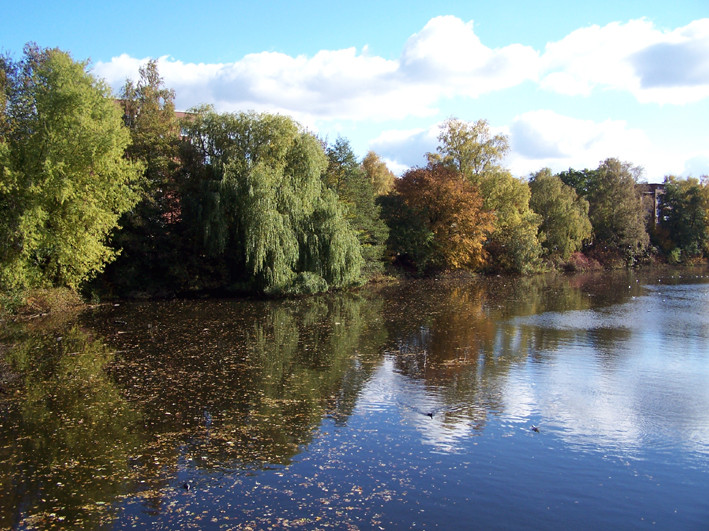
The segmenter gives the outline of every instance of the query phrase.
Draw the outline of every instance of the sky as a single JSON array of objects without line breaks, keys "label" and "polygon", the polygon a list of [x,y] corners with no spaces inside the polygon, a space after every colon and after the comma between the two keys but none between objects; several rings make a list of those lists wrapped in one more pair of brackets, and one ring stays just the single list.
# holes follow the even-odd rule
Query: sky
[{"label": "sky", "polygon": [[441,123],[452,117],[467,121],[487,120],[492,132],[507,134],[511,148],[503,164],[521,178],[548,166],[555,171],[596,167],[611,156],[644,168],[643,179],[660,183],[666,175],[701,177],[709,172],[709,0],[596,0],[582,4],[558,0],[520,1],[360,1],[356,2],[296,1],[78,1],[0,0],[0,51],[19,59],[26,42],[69,51],[75,60],[88,60],[92,74],[105,80],[117,94],[126,79],[137,80],[139,65],[154,57],[167,86],[175,90],[178,111],[206,103],[223,112],[254,111],[284,113],[332,144],[339,137],[347,138],[359,159],[374,149],[397,174],[426,163],[425,154],[436,150]]}]

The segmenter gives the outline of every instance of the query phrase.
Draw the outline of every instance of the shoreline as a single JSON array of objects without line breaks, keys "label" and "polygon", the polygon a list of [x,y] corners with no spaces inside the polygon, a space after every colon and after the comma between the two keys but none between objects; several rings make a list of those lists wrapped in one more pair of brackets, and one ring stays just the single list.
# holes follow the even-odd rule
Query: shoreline
[{"label": "shoreline", "polygon": [[523,275],[488,273],[479,273],[463,270],[447,271],[421,276],[404,274],[377,277],[360,286],[312,294],[292,296],[272,296],[255,293],[238,292],[227,289],[211,289],[198,291],[155,294],[144,292],[102,299],[98,302],[89,302],[83,299],[80,294],[67,288],[54,288],[34,289],[14,295],[0,294],[0,324],[12,322],[27,322],[59,315],[68,315],[101,306],[140,301],[201,300],[227,299],[232,300],[257,301],[295,300],[309,297],[340,293],[353,292],[414,281],[427,280],[452,282],[485,281],[491,279],[508,278],[513,279],[549,275],[559,275],[570,276],[594,273],[601,274],[615,272],[625,269],[644,271],[651,270],[678,271],[707,268],[709,263],[705,259],[699,263],[687,264],[670,264],[662,262],[656,262],[624,268],[593,268],[582,270],[554,269]]}]

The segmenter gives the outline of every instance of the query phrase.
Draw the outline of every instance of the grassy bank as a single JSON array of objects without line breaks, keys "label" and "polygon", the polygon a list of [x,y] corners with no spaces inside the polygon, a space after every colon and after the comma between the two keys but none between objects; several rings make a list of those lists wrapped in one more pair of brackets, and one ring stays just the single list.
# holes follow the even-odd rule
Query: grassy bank
[{"label": "grassy bank", "polygon": [[46,289],[34,289],[0,294],[0,319],[9,319],[13,318],[30,319],[47,315],[66,313],[84,306],[84,302],[78,293],[68,288],[48,288]]}]

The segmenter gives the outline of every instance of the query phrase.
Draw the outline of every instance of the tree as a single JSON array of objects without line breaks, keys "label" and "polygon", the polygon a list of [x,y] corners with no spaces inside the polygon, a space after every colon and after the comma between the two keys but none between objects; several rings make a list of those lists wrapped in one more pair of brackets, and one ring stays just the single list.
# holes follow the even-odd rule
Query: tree
[{"label": "tree", "polygon": [[220,261],[223,277],[220,282],[268,292],[316,291],[355,284],[359,281],[362,259],[358,238],[347,222],[335,193],[324,188],[321,177],[327,166],[327,159],[318,140],[304,131],[292,119],[279,115],[248,113],[218,114],[208,108],[194,109],[193,118],[185,124],[187,143],[183,154],[185,187],[183,210],[186,225],[193,228],[197,246],[210,261]]},{"label": "tree", "polygon": [[0,259],[0,282],[6,289],[51,285],[77,288],[115,258],[117,252],[108,246],[108,236],[116,226],[122,213],[134,205],[138,197],[134,189],[142,165],[124,159],[123,154],[130,141],[128,132],[122,125],[120,112],[106,85],[87,72],[87,63],[75,62],[66,52],[27,45],[20,63],[5,57],[1,63],[5,87],[3,150],[0,161],[0,207],[2,211]]},{"label": "tree", "polygon": [[[492,135],[487,120],[479,120],[475,122],[467,122],[454,118],[449,118],[441,127],[441,132],[438,137],[439,143],[437,150],[440,155],[439,162],[452,165],[465,177],[474,183],[478,183],[482,177],[490,173],[494,173],[501,169],[499,164],[508,152],[509,148],[509,142],[506,136],[501,134]],[[433,162],[438,158],[433,155]]]},{"label": "tree", "polygon": [[396,177],[388,168],[385,162],[381,160],[379,156],[373,151],[369,151],[362,162],[362,167],[367,177],[372,184],[374,191],[377,196],[382,196],[390,192],[393,188]]},{"label": "tree", "polygon": [[461,269],[478,270],[485,264],[486,256],[484,243],[489,233],[494,230],[494,215],[484,209],[482,199],[474,186],[465,180],[461,174],[449,167],[439,164],[430,164],[426,167],[409,170],[395,183],[395,192],[400,201],[389,201],[387,211],[391,225],[392,245],[395,251],[412,261],[420,272],[430,268],[441,269]]},{"label": "tree", "polygon": [[495,212],[495,228],[486,247],[490,255],[489,265],[493,269],[516,273],[533,271],[537,266],[542,250],[537,238],[540,219],[529,207],[530,192],[527,184],[513,177],[501,164],[509,148],[509,143],[505,134],[492,135],[487,121],[467,122],[452,118],[444,123],[439,138],[438,154],[429,154],[429,162],[438,161],[458,171],[473,184],[478,186],[484,201],[484,209]]},{"label": "tree", "polygon": [[180,129],[175,113],[174,99],[175,95],[174,91],[165,87],[164,82],[159,73],[156,60],[150,60],[139,68],[139,78],[137,83],[127,80],[120,94],[120,100],[124,113],[124,121],[131,133],[132,142],[126,151],[127,158],[143,161],[145,165],[145,173],[148,189],[148,198],[153,194],[161,194],[160,189],[173,180],[178,152],[178,145]]},{"label": "tree", "polygon": [[601,162],[597,169],[571,170],[558,174],[562,182],[574,188],[578,194],[589,202],[589,217],[593,229],[592,252],[602,260],[619,256],[630,263],[647,250],[649,239],[645,222],[645,209],[642,203],[642,198],[636,184],[643,170],[627,162],[622,162],[613,157]]},{"label": "tree", "polygon": [[381,217],[381,210],[376,201],[376,196],[372,182],[367,176],[361,165],[357,161],[348,141],[343,138],[338,138],[334,145],[327,147],[328,167],[324,175],[325,182],[334,190],[345,207],[346,218],[356,233],[361,247],[363,257],[365,261],[365,274],[369,276],[382,271],[388,233],[388,229]]},{"label": "tree", "polygon": [[593,189],[598,178],[598,170],[585,169],[583,170],[575,170],[569,167],[569,170],[559,173],[558,176],[564,184],[574,189],[579,197],[587,198]]},{"label": "tree", "polygon": [[128,80],[121,91],[119,100],[124,113],[124,121],[130,131],[132,142],[126,151],[126,158],[143,163],[145,168],[141,182],[141,200],[135,207],[125,214],[121,220],[122,229],[114,236],[115,246],[122,249],[122,254],[106,273],[110,283],[124,290],[135,289],[148,290],[168,286],[173,287],[180,282],[175,278],[182,270],[179,228],[180,210],[178,183],[180,130],[174,107],[175,92],[165,87],[155,60],[151,60],[139,69],[138,83]]},{"label": "tree", "polygon": [[506,170],[499,170],[485,176],[481,181],[480,188],[484,201],[484,207],[495,213],[495,230],[490,236],[486,248],[490,255],[490,269],[512,273],[529,273],[538,269],[542,248],[538,238],[541,216],[532,211],[529,205],[531,194],[528,183],[514,177]]},{"label": "tree", "polygon": [[636,186],[637,180],[642,173],[642,169],[614,158],[604,160],[592,175],[587,196],[589,203],[589,217],[593,227],[594,235],[593,245],[596,251],[602,255],[606,253],[620,253],[627,261],[633,261],[646,250],[650,239],[646,230],[645,213],[641,196]]},{"label": "tree", "polygon": [[591,238],[592,228],[588,216],[589,204],[585,199],[578,197],[573,188],[564,184],[558,176],[552,175],[551,170],[545,168],[532,176],[529,182],[531,192],[530,205],[533,211],[540,215],[542,219],[539,229],[540,233],[540,240],[547,256],[568,260],[572,253],[581,250],[583,243]]},{"label": "tree", "polygon": [[665,249],[675,260],[688,259],[706,256],[709,252],[709,186],[705,178],[701,181],[695,178],[679,179],[673,176],[667,176],[665,180],[665,192],[661,200],[659,229],[666,234],[669,241]]}]

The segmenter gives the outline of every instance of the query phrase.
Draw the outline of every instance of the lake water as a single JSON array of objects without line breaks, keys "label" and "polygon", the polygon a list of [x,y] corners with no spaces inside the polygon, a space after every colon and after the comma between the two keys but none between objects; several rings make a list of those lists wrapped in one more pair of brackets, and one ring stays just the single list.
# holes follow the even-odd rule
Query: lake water
[{"label": "lake water", "polygon": [[508,279],[418,281],[345,294],[278,302],[220,300],[125,303],[90,309],[76,318],[35,323],[5,331],[16,346],[3,349],[0,386],[0,528],[313,529],[441,528],[446,529],[709,529],[709,275],[701,271],[653,271]]}]

